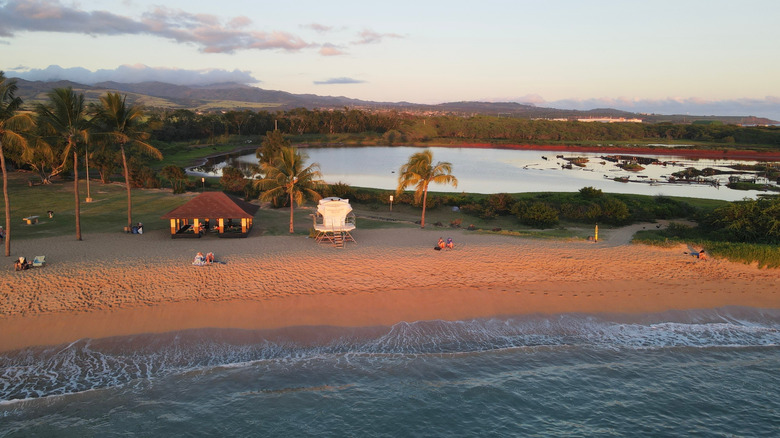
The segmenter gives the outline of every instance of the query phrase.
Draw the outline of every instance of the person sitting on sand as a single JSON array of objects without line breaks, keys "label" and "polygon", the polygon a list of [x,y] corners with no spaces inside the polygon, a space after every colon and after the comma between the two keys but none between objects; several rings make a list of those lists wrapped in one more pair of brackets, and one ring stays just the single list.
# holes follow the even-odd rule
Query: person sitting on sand
[{"label": "person sitting on sand", "polygon": [[707,258],[706,254],[705,253],[704,249],[701,249],[697,255],[698,259],[702,260],[706,260]]},{"label": "person sitting on sand", "polygon": [[195,257],[193,263],[193,265],[199,266],[203,266],[205,263],[205,258],[202,252],[198,252]]},{"label": "person sitting on sand", "polygon": [[207,253],[204,260],[206,264],[210,264],[214,263],[215,259],[214,253],[210,252],[208,253]]},{"label": "person sitting on sand", "polygon": [[454,248],[454,243],[452,238],[450,237],[449,237],[446,242],[446,249],[450,250]]},{"label": "person sitting on sand", "polygon": [[15,270],[18,271],[25,270],[30,268],[32,264],[31,263],[27,261],[25,257],[19,257],[19,258],[14,264]]},{"label": "person sitting on sand", "polygon": [[3,227],[1,225],[0,228],[0,241],[3,241],[5,237],[5,232]]},{"label": "person sitting on sand", "polygon": [[444,249],[446,245],[444,240],[440,237],[437,243],[436,247],[433,249],[440,250]]}]

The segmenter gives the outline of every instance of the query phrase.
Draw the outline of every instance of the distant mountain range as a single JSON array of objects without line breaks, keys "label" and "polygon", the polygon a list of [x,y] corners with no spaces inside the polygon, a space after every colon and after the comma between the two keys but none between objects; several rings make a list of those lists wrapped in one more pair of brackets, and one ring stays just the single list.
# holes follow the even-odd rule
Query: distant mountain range
[{"label": "distant mountain range", "polygon": [[87,101],[96,101],[109,90],[128,95],[128,101],[139,103],[151,108],[174,109],[189,109],[195,111],[264,110],[286,110],[303,107],[309,109],[341,109],[346,107],[368,110],[395,110],[419,113],[471,115],[477,114],[512,117],[563,119],[592,118],[615,118],[638,119],[652,123],[664,122],[687,123],[694,121],[719,121],[724,123],[753,125],[774,124],[779,123],[769,119],[750,116],[705,116],[681,115],[640,114],[609,108],[601,108],[585,111],[538,107],[534,105],[506,102],[453,102],[431,105],[402,102],[381,102],[367,101],[339,96],[322,96],[311,94],[295,94],[282,91],[268,90],[236,83],[223,83],[204,86],[184,86],[159,82],[126,83],[108,82],[86,85],[68,81],[28,81],[17,77],[18,90],[17,95],[23,99],[27,107],[46,100],[46,93],[55,88],[71,86],[76,91],[84,93]]}]

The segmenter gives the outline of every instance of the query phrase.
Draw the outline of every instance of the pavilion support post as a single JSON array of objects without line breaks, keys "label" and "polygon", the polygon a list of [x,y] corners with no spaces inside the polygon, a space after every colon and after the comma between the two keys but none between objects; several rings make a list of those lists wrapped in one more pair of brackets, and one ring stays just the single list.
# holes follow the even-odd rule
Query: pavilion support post
[{"label": "pavilion support post", "polygon": [[242,218],[242,233],[247,233],[247,228],[248,228],[247,224],[248,220],[246,218]]},{"label": "pavilion support post", "polygon": [[220,218],[218,219],[219,223],[219,232],[220,234],[224,233],[224,218]]},{"label": "pavilion support post", "polygon": [[176,219],[170,219],[171,234],[174,235],[175,235],[178,228],[177,227],[178,220]]}]

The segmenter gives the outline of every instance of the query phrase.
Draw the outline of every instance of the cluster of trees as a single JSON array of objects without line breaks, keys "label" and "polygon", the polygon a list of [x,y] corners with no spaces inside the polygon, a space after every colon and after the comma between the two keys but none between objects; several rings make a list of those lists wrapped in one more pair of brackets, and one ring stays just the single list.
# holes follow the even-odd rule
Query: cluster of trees
[{"label": "cluster of trees", "polygon": [[0,164],[2,168],[6,221],[5,253],[10,256],[10,203],[7,191],[7,175],[6,160],[7,156],[15,162],[20,163],[37,172],[43,183],[48,184],[54,176],[72,172],[74,179],[76,238],[81,241],[80,200],[78,181],[78,165],[81,156],[88,157],[90,148],[98,154],[93,155],[98,162],[104,161],[122,162],[127,190],[127,210],[128,226],[132,226],[130,183],[126,147],[156,158],[163,158],[158,150],[146,142],[149,135],[141,126],[143,115],[141,108],[126,103],[125,98],[116,93],[108,93],[100,98],[99,102],[87,105],[82,94],[77,94],[70,88],[57,88],[48,93],[46,103],[35,105],[34,116],[20,112],[22,101],[15,94],[17,87],[15,81],[6,80],[4,73],[0,71]]},{"label": "cluster of trees", "polygon": [[[147,164],[149,159],[162,159],[161,151],[150,144],[152,140],[167,141],[195,140],[231,135],[265,135],[257,151],[259,180],[249,180],[236,169],[224,169],[221,181],[224,190],[291,206],[291,233],[293,205],[308,199],[316,200],[325,193],[350,192],[352,188],[324,185],[317,164],[305,167],[306,156],[293,147],[284,134],[380,133],[388,144],[405,141],[424,142],[439,138],[528,142],[653,139],[714,141],[729,143],[780,145],[780,128],[747,128],[718,124],[698,124],[686,125],[625,123],[605,124],[488,117],[416,116],[394,112],[367,112],[354,109],[330,110],[297,109],[285,112],[250,111],[198,114],[188,110],[154,113],[146,117],[140,106],[126,104],[125,97],[109,92],[96,103],[86,105],[83,96],[68,88],[53,89],[48,95],[48,101],[35,106],[33,115],[21,112],[21,100],[15,96],[16,84],[0,73],[0,165],[2,169],[6,219],[6,235],[10,235],[10,208],[7,190],[6,159],[35,171],[45,185],[58,175],[73,173],[77,239],[81,239],[79,210],[78,169],[80,157],[86,157],[105,183],[121,169],[127,189],[127,222],[132,225],[131,185],[146,186],[158,184],[158,176]],[[576,222],[622,224],[633,220],[680,217],[690,214],[690,206],[661,197],[649,205],[587,187],[576,194],[540,194],[533,198],[516,199],[506,194],[494,194],[481,201],[427,196],[430,182],[458,185],[450,163],[433,161],[432,153],[428,150],[412,155],[400,170],[396,201],[422,205],[421,227],[425,226],[425,208],[445,202],[461,206],[465,212],[487,218],[512,214],[529,226],[552,227],[562,219]],[[780,201],[758,200],[735,203],[714,213],[706,224],[726,239],[780,243]],[[175,193],[183,192],[190,182],[184,170],[177,166],[166,166],[158,174],[169,182]],[[5,253],[10,256],[10,239],[5,239]],[[371,197],[358,193],[356,199]],[[405,192],[408,187],[415,187],[412,193]]]},{"label": "cluster of trees", "polygon": [[419,121],[401,126],[400,131],[410,139],[416,141],[438,137],[474,140],[485,139],[532,143],[545,142],[609,141],[652,140],[664,140],[708,141],[723,143],[756,144],[780,146],[780,130],[776,127],[743,127],[718,123],[677,125],[669,123],[650,124],[636,123],[594,123],[571,121],[534,120],[514,118],[501,118],[486,116],[478,116],[467,118],[447,116],[430,118],[422,127]]},{"label": "cluster of trees", "polygon": [[354,109],[334,110],[312,110],[298,108],[285,112],[251,111],[247,110],[200,114],[184,109],[151,114],[148,122],[152,138],[161,141],[178,141],[212,139],[228,135],[261,135],[276,129],[287,135],[373,133],[379,135],[389,144],[405,142],[424,142],[442,138],[472,141],[485,141],[535,143],[605,141],[665,141],[676,140],[712,142],[726,144],[747,144],[780,146],[780,127],[743,127],[718,123],[697,124],[589,123],[483,116],[464,117],[441,115],[430,116],[403,114],[396,111],[371,112]]},{"label": "cluster of trees", "polygon": [[333,110],[309,110],[302,107],[284,112],[252,111],[248,110],[219,113],[197,113],[185,109],[151,113],[147,122],[153,139],[166,142],[212,139],[232,135],[264,135],[268,132],[278,130],[282,133],[298,135],[311,134],[359,133],[368,132],[382,133],[399,127],[402,121],[401,115],[394,111],[375,113],[355,109]]},{"label": "cluster of trees", "polygon": [[621,200],[615,195],[608,195],[599,190],[589,187],[585,187],[576,194],[541,193],[532,198],[516,199],[505,193],[493,194],[481,201],[463,205],[461,209],[466,213],[488,219],[503,215],[513,215],[524,225],[542,228],[549,228],[558,224],[561,219],[573,222],[578,222],[591,224],[600,223],[620,225],[632,222],[640,215],[646,216],[646,212],[632,211],[627,203]]},{"label": "cluster of trees", "polygon": [[702,227],[706,230],[717,240],[736,242],[771,244],[780,244],[780,197],[773,198],[747,199],[730,203],[726,206],[715,210],[702,220]]}]

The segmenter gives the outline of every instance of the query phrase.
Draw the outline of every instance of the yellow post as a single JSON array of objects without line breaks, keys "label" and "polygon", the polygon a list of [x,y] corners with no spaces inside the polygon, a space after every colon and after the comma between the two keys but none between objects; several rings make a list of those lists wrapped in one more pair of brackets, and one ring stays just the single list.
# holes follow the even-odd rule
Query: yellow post
[{"label": "yellow post", "polygon": [[224,233],[224,218],[219,218],[219,234]]},{"label": "yellow post", "polygon": [[598,226],[596,223],[595,228],[595,234],[594,241],[597,242],[598,242]]},{"label": "yellow post", "polygon": [[176,234],[177,229],[176,224],[177,220],[175,219],[170,219],[171,232],[172,236],[174,234]]}]

